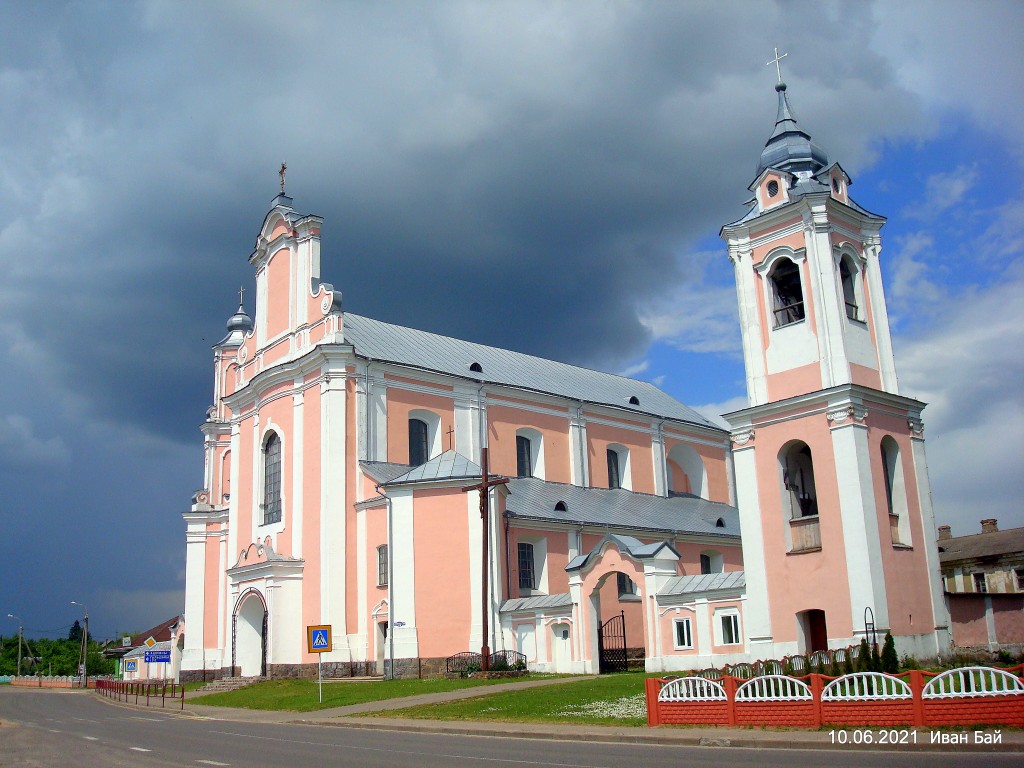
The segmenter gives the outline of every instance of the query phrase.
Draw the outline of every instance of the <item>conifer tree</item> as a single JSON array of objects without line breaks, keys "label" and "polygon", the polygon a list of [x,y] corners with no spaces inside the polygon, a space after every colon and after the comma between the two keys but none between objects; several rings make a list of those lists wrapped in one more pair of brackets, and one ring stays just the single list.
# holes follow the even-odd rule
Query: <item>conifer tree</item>
[{"label": "conifer tree", "polygon": [[883,649],[881,656],[881,668],[884,673],[896,674],[899,670],[899,662],[895,647],[894,640],[890,632],[887,631],[884,642]]},{"label": "conifer tree", "polygon": [[866,638],[862,638],[859,649],[859,652],[857,662],[857,671],[862,672],[871,671],[871,650]]}]

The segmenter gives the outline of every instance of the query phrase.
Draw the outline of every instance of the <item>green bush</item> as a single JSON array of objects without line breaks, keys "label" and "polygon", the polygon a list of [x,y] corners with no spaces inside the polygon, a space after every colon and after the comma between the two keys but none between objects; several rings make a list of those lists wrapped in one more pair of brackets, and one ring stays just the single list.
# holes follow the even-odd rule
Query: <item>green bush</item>
[{"label": "green bush", "polygon": [[899,670],[899,662],[895,647],[894,640],[890,632],[887,631],[882,652],[880,661],[881,665],[881,671],[891,674],[896,674]]}]

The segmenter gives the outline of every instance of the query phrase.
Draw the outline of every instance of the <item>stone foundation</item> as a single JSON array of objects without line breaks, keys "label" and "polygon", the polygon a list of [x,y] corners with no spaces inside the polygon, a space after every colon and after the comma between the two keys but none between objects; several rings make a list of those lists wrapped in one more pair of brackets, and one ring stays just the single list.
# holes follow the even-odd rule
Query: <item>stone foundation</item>
[{"label": "stone foundation", "polygon": [[[181,670],[179,673],[179,680],[181,683],[210,682],[221,678],[227,676],[224,669],[208,669],[204,670]],[[228,667],[227,671],[230,671]]]}]

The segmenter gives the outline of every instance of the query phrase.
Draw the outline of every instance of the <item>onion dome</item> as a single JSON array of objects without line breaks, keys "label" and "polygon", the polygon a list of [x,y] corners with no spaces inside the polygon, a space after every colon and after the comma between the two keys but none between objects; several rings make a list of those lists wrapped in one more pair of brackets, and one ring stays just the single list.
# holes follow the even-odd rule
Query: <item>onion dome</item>
[{"label": "onion dome", "polygon": [[246,313],[242,304],[240,304],[235,314],[230,317],[226,325],[229,334],[239,330],[243,334],[252,330],[253,326],[253,321]]},{"label": "onion dome", "polygon": [[780,82],[774,87],[778,93],[778,110],[774,133],[765,144],[755,176],[759,176],[767,167],[786,171],[790,173],[805,172],[816,173],[828,165],[828,156],[824,149],[812,140],[811,136],[799,127],[796,116],[789,103],[786,93],[787,87],[785,83]]}]

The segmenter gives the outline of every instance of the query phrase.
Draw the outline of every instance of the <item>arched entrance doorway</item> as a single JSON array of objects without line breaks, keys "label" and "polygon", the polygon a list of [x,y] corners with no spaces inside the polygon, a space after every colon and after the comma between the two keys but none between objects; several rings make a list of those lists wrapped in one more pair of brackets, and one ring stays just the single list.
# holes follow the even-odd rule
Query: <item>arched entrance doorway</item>
[{"label": "arched entrance doorway", "polygon": [[250,589],[239,598],[233,618],[232,661],[232,671],[234,675],[245,677],[266,676],[266,651],[268,612],[262,595],[256,589]]},{"label": "arched entrance doorway", "polygon": [[594,658],[596,671],[601,673],[612,672],[624,672],[631,668],[642,668],[646,656],[645,623],[641,589],[630,574],[620,571],[609,571],[598,579],[590,595],[594,644]]},{"label": "arched entrance doorway", "polygon": [[809,653],[821,650],[827,650],[828,636],[825,612],[820,609],[811,609],[797,613],[797,619],[800,632],[800,642],[802,652]]}]

